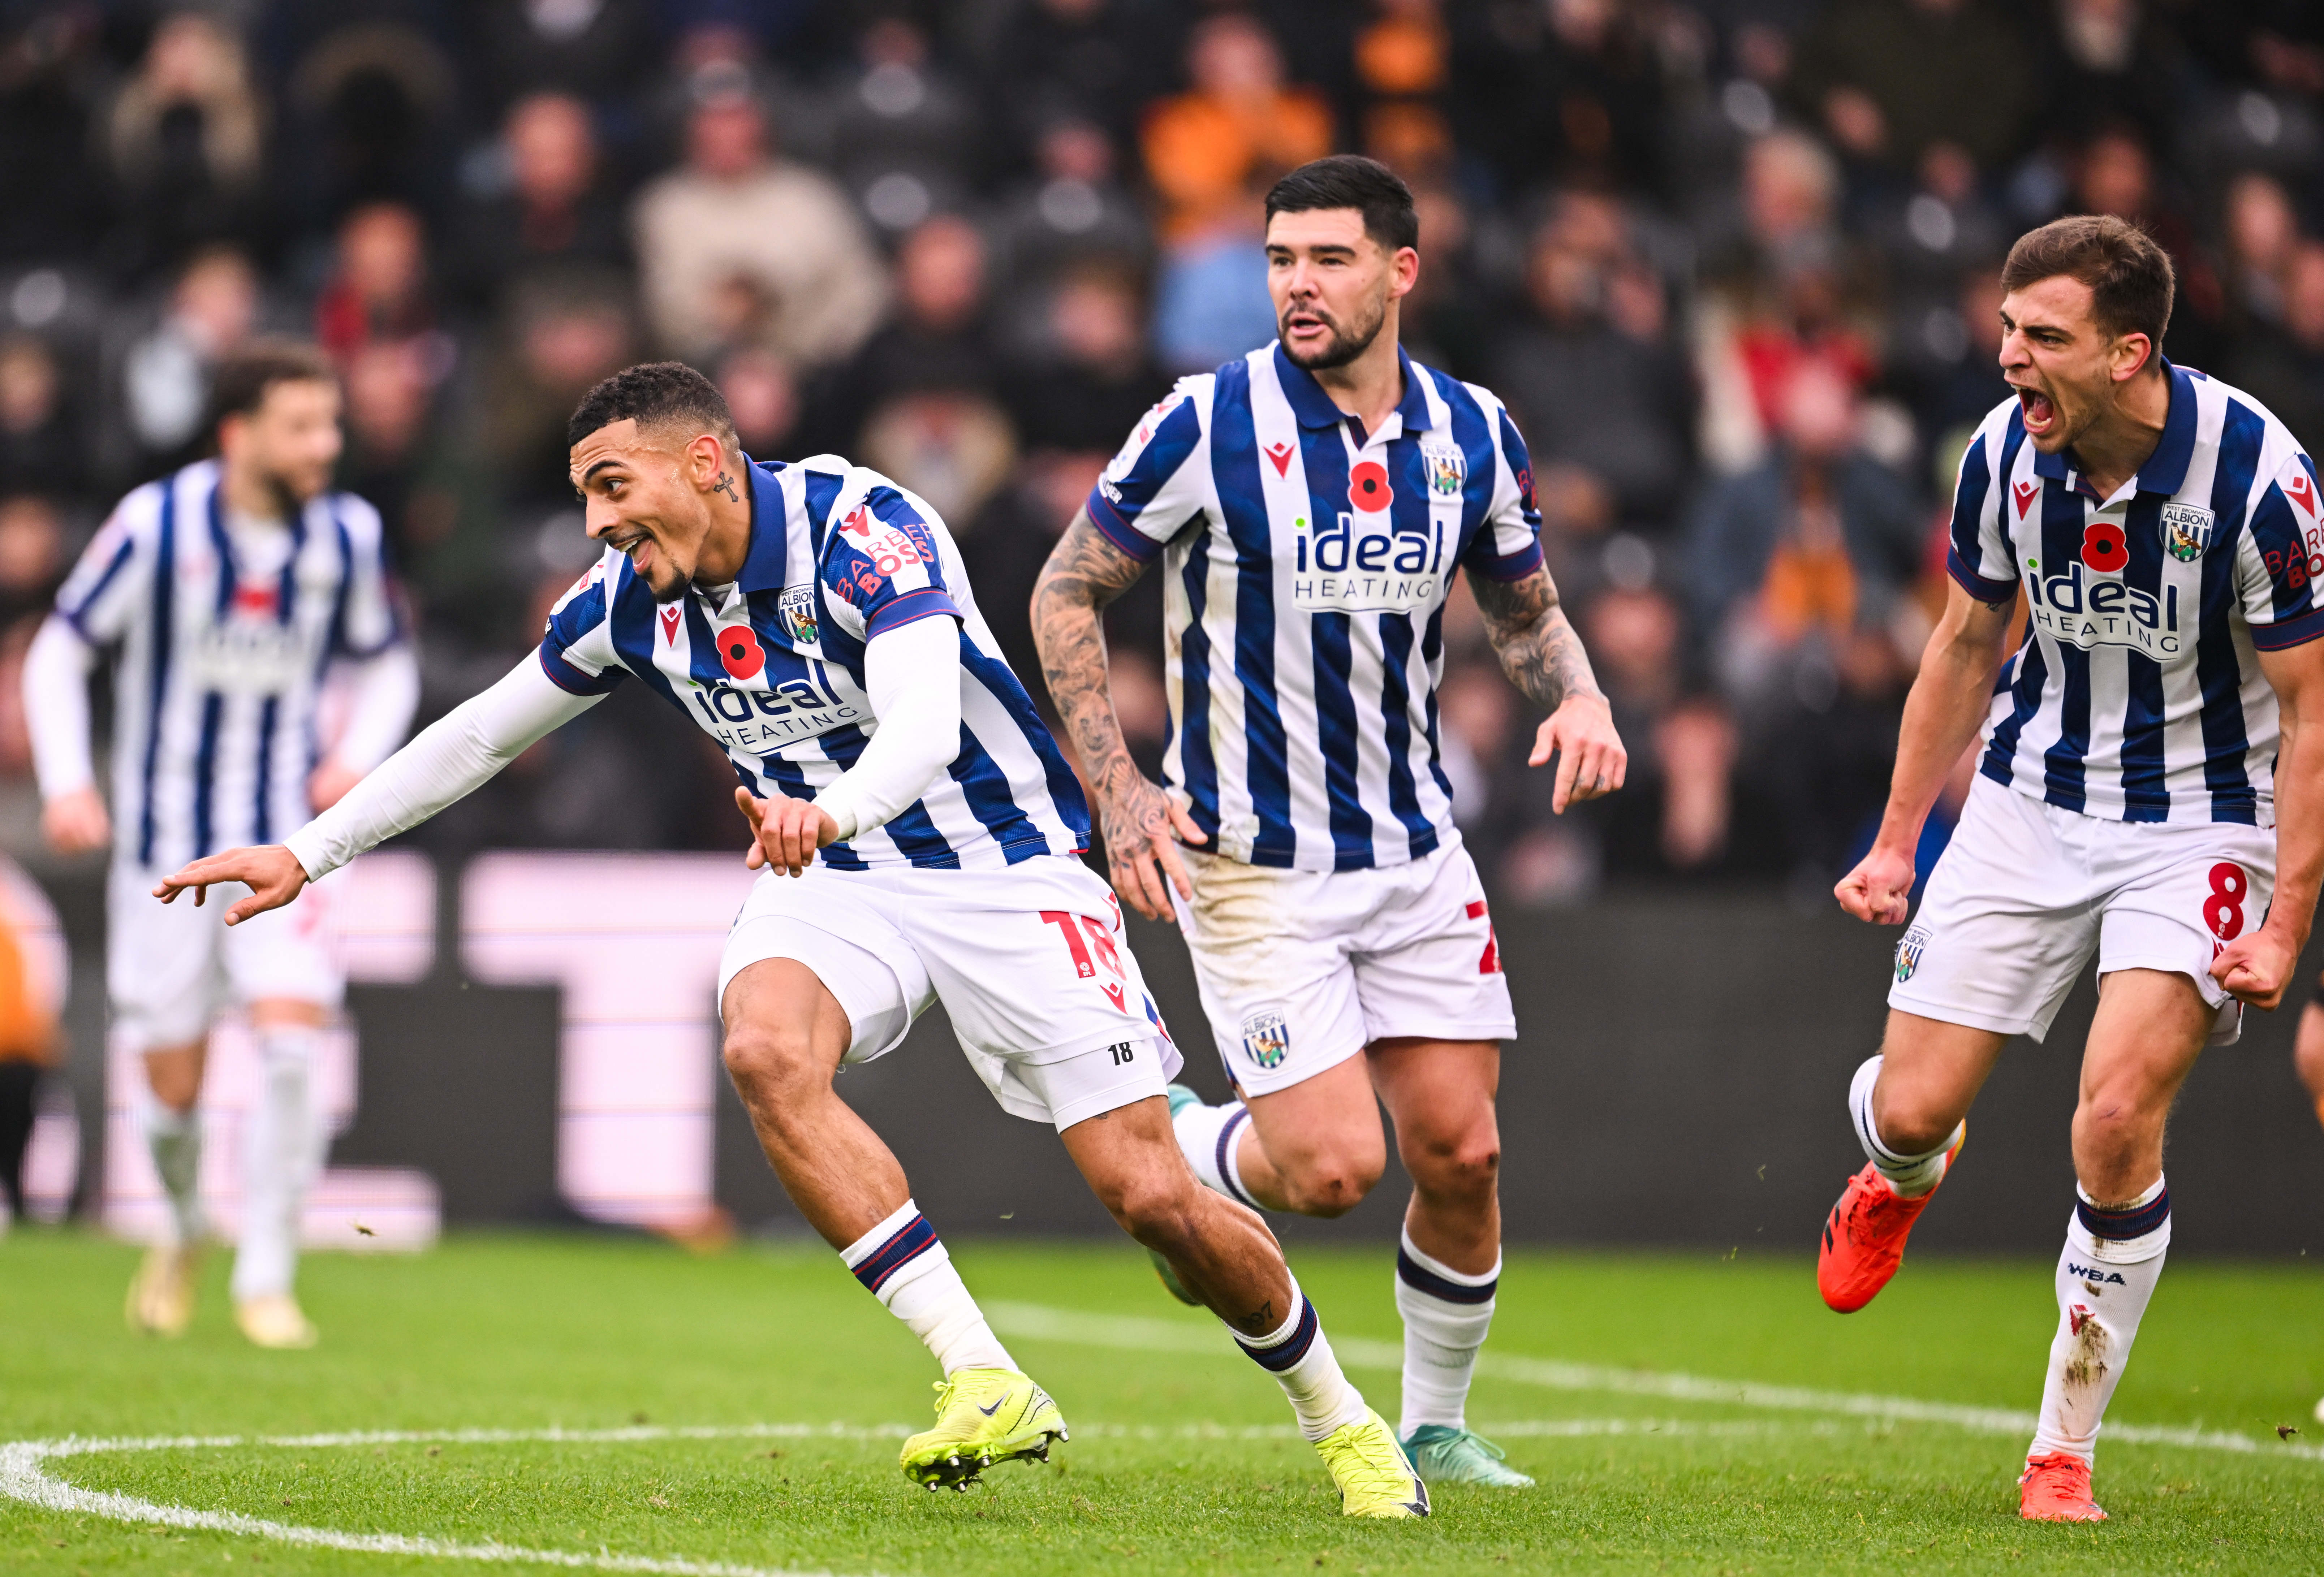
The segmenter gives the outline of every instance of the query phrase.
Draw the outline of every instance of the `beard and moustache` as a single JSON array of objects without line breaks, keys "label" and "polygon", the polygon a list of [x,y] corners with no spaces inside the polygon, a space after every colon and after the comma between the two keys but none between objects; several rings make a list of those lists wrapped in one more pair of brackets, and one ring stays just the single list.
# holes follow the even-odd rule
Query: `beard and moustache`
[{"label": "beard and moustache", "polygon": [[[1284,337],[1286,355],[1296,365],[1311,372],[1344,366],[1363,355],[1374,342],[1385,324],[1386,302],[1385,299],[1370,303],[1372,309],[1368,322],[1360,319],[1351,326],[1343,326],[1318,303],[1287,308],[1278,319],[1278,335]],[[1332,339],[1322,350],[1303,355],[1289,346],[1284,318],[1293,310],[1304,311],[1321,319],[1331,331]]]}]

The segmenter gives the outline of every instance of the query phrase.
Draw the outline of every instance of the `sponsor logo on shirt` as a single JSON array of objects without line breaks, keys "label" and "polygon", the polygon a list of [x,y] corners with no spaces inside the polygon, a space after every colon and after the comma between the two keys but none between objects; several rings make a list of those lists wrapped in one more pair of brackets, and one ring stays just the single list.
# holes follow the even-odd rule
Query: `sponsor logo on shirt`
[{"label": "sponsor logo on shirt", "polygon": [[2025,576],[2033,621],[2052,637],[2085,650],[2104,646],[2123,646],[2159,657],[2175,657],[2185,648],[2179,618],[2180,591],[2176,586],[2165,586],[2159,596],[2111,576],[2090,575],[2080,562],[2069,562],[2063,574],[2043,576],[2035,561],[2028,559]]}]

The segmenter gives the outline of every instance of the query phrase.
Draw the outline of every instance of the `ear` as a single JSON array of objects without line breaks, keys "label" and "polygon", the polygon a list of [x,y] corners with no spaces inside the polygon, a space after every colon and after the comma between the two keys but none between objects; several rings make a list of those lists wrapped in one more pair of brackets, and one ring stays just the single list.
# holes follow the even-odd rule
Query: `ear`
[{"label": "ear", "polygon": [[697,436],[687,447],[685,453],[687,472],[696,489],[706,492],[713,489],[725,466],[725,456],[721,440],[714,435],[706,433]]},{"label": "ear", "polygon": [[2110,375],[2115,382],[2125,382],[2153,365],[2156,349],[2151,337],[2141,332],[2134,331],[2120,337],[2115,344]]},{"label": "ear", "polygon": [[1399,247],[1390,260],[1390,295],[1392,299],[1399,299],[1407,294],[1416,286],[1420,265],[1419,257],[1416,248]]}]

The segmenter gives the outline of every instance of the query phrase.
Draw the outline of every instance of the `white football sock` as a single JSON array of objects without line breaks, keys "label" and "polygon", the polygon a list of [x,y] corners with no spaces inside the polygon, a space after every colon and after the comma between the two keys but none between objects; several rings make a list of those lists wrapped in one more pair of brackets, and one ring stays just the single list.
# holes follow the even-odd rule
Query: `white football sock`
[{"label": "white football sock", "polygon": [[1220,1106],[1191,1104],[1172,1117],[1173,1128],[1182,1151],[1198,1179],[1210,1188],[1253,1209],[1263,1209],[1243,1185],[1239,1168],[1239,1145],[1249,1120],[1249,1112],[1240,1101],[1231,1101]]},{"label": "white football sock", "polygon": [[850,1271],[927,1345],[946,1375],[970,1368],[1017,1369],[1015,1361],[997,1339],[949,1258],[949,1252],[910,1200],[840,1253]]},{"label": "white football sock", "polygon": [[147,1093],[140,1102],[139,1117],[169,1210],[171,1242],[181,1245],[196,1242],[208,1236],[208,1227],[198,1190],[203,1127],[198,1107],[180,1113]]},{"label": "white football sock", "polygon": [[1276,1376],[1293,1406],[1302,1435],[1311,1443],[1321,1441],[1345,1425],[1362,1421],[1369,1409],[1361,1395],[1344,1376],[1314,1309],[1293,1277],[1290,1289],[1291,1313],[1280,1327],[1265,1336],[1253,1338],[1234,1332],[1234,1339],[1253,1360]]},{"label": "white football sock", "polygon": [[1936,1189],[1947,1171],[1949,1153],[1960,1139],[1963,1124],[1959,1124],[1936,1148],[1919,1154],[1904,1154],[1889,1148],[1880,1138],[1872,1116],[1872,1095],[1884,1058],[1877,1054],[1860,1065],[1852,1081],[1849,1102],[1852,1123],[1865,1153],[1899,1197],[1909,1199],[1921,1197]]},{"label": "white football sock", "polygon": [[1477,1357],[1491,1325],[1500,1263],[1498,1256],[1490,1271],[1481,1275],[1461,1274],[1417,1249],[1407,1228],[1403,1233],[1396,1267],[1395,1302],[1406,1325],[1399,1438],[1407,1439],[1421,1426],[1431,1424],[1465,1429],[1465,1400],[1471,1385]]},{"label": "white football sock", "polygon": [[2061,1452],[2091,1461],[2103,1415],[2121,1378],[2136,1331],[2161,1274],[2170,1239],[2169,1199],[2164,1181],[2161,1180],[2122,1210],[2100,1211],[2081,1190],[2055,1277],[2061,1319],[2052,1346],[2036,1432],[2029,1456]]},{"label": "white football sock", "polygon": [[273,1026],[256,1031],[261,1076],[257,1100],[244,1121],[242,1158],[242,1223],[231,1283],[232,1296],[238,1302],[291,1292],[304,1194],[320,1160],[309,1091],[309,1072],[318,1032],[306,1026]]}]

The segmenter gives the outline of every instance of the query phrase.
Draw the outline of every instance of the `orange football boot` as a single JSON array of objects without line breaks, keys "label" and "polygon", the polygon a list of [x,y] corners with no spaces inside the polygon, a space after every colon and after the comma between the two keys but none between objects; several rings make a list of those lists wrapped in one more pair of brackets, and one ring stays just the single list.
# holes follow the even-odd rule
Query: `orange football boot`
[{"label": "orange football boot", "polygon": [[2091,1463],[2061,1451],[2030,1458],[2018,1482],[2021,1488],[2021,1518],[2056,1522],[2097,1522],[2107,1519],[2107,1513],[2091,1499]]},{"label": "orange football boot", "polygon": [[[1910,1200],[1900,1197],[1869,1160],[1852,1178],[1831,1213],[1822,1236],[1818,1266],[1818,1289],[1828,1306],[1839,1313],[1853,1313],[1866,1305],[1890,1280],[1900,1265],[1905,1241],[1914,1222],[1936,1190]],[[1947,1173],[1965,1138],[1965,1130],[1947,1155]]]}]

